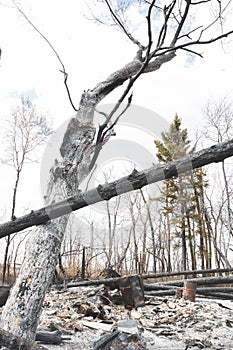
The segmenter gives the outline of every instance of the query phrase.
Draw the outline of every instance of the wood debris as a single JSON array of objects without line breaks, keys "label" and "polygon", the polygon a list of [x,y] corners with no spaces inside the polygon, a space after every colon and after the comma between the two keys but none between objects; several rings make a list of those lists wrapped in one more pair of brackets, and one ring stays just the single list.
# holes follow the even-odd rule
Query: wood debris
[{"label": "wood debris", "polygon": [[[196,350],[202,348],[208,350],[233,349],[233,305],[232,301],[201,299],[197,295],[195,303],[181,298],[177,299],[175,295],[163,297],[147,295],[144,301],[144,305],[140,307],[127,309],[124,305],[124,301],[119,290],[107,290],[104,285],[94,286],[71,288],[65,291],[50,290],[47,294],[45,299],[38,332],[42,332],[57,335],[58,345],[45,345],[50,350],[101,349],[105,350],[112,349],[125,350],[129,349],[168,350],[183,350],[187,349]],[[224,291],[230,292],[231,288]]]},{"label": "wood debris", "polygon": [[97,287],[77,287],[64,292],[50,291],[47,295],[44,303],[44,307],[40,322],[40,327],[50,330],[60,330],[64,336],[69,335],[72,341],[64,341],[62,345],[54,347],[47,345],[49,350],[66,350],[76,349],[75,344],[82,348],[80,344],[86,349],[92,349],[99,344],[103,344],[101,349],[122,349],[127,350],[127,346],[131,349],[141,349],[156,350],[163,349],[182,350],[187,349],[196,350],[201,348],[214,350],[221,349],[233,349],[232,329],[233,325],[233,304],[229,301],[204,300],[197,298],[196,302],[191,302],[182,298],[177,300],[175,296],[167,297],[147,297],[145,305],[139,308],[130,310],[126,309],[123,304],[115,305],[112,301],[117,291],[107,291],[102,285]]}]

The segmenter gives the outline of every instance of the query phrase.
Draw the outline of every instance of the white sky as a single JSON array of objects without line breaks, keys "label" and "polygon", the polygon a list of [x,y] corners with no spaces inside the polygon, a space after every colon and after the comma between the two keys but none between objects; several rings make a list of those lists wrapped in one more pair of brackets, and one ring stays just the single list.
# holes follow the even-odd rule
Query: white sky
[{"label": "white sky", "polygon": [[[82,91],[92,87],[111,73],[131,60],[135,54],[135,47],[124,38],[123,34],[110,27],[100,26],[84,18],[84,2],[73,0],[66,1],[62,0],[21,0],[21,6],[32,22],[46,35],[61,57],[69,75],[69,85],[74,103],[77,107]],[[3,0],[0,6],[0,46],[2,50],[2,58],[0,62],[0,118],[4,119],[7,115],[9,106],[13,104],[18,94],[31,92],[31,96],[35,98],[34,102],[44,111],[49,113],[53,120],[53,125],[55,129],[74,114],[68,100],[63,82],[63,77],[59,70],[61,68],[56,58],[46,43],[29,25],[15,9],[11,8],[11,1]],[[204,58],[197,57],[191,66],[187,64],[187,56],[180,54],[172,61],[164,65],[159,71],[144,75],[137,83],[134,88],[134,103],[150,109],[164,117],[170,123],[177,112],[182,119],[183,125],[191,131],[202,126],[201,110],[209,96],[221,96],[233,93],[233,42],[229,40],[223,51],[220,43],[201,48]],[[25,196],[21,200],[25,207],[35,207],[39,205],[38,196],[36,191],[40,186],[38,166],[30,166],[30,179],[26,175],[20,187]],[[0,190],[2,203],[8,203],[9,195],[13,185],[9,170],[2,167],[1,172]],[[114,103],[121,92],[117,91],[105,100],[109,103]]]}]

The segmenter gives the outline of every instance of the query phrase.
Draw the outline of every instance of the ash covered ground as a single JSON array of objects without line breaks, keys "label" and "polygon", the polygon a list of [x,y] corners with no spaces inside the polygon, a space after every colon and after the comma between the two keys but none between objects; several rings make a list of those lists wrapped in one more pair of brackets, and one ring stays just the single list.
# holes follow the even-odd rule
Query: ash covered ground
[{"label": "ash covered ground", "polygon": [[[82,287],[70,289],[64,292],[52,291],[47,293],[42,314],[40,320],[40,329],[50,331],[59,330],[65,339],[61,345],[44,345],[50,350],[74,350],[78,349],[129,350],[149,349],[154,350],[186,350],[209,349],[213,350],[228,349],[233,350],[233,302],[213,299],[198,299],[194,302],[190,302],[183,299],[175,299],[175,297],[153,297],[147,296],[145,306],[141,307],[136,310],[128,310],[122,305],[117,305],[117,296],[114,291],[106,293],[103,285],[96,288]],[[98,341],[113,334],[118,334],[114,339],[106,343],[102,340],[102,346],[98,347]]]}]

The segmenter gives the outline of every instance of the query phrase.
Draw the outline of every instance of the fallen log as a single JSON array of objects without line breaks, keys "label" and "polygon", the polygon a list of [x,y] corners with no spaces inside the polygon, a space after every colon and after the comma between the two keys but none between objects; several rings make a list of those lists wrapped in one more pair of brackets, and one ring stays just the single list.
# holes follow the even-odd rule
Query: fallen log
[{"label": "fallen log", "polygon": [[144,291],[153,291],[170,290],[176,290],[177,288],[177,286],[173,285],[165,285],[160,283],[156,283],[154,284],[144,284]]},{"label": "fallen log", "polygon": [[150,291],[145,291],[145,297],[149,297],[160,296],[171,296],[175,295],[176,291],[172,289],[168,290],[164,290],[152,291],[154,290]]},{"label": "fallen log", "polygon": [[[183,286],[184,281],[195,282],[199,285],[218,284],[228,284],[233,283],[233,276],[224,276],[222,277],[218,277],[198,278],[189,279],[183,280],[185,279],[179,280],[165,281],[161,283],[161,284],[169,286]],[[156,286],[156,283],[152,284],[144,284],[144,289],[147,290],[149,289],[147,288],[152,288],[152,286]]]},{"label": "fallen log", "polygon": [[[66,288],[80,287],[85,286],[89,286],[94,285],[92,286],[105,285],[109,285],[113,283],[114,282],[118,282],[118,284],[123,277],[117,277],[115,278],[109,278],[98,280],[78,281],[80,282],[71,283],[66,286]],[[52,288],[57,289],[59,289],[59,286],[53,285],[52,284]],[[129,276],[133,276],[135,275],[131,275]],[[128,276],[123,276],[126,277]]]},{"label": "fallen log", "polygon": [[142,275],[143,280],[144,279],[157,278],[165,277],[180,276],[196,275],[201,274],[201,275],[215,273],[228,273],[233,272],[233,268],[226,268],[224,269],[215,269],[197,270],[178,271],[170,272],[156,273],[150,274],[146,274]]},{"label": "fallen log", "polygon": [[201,294],[216,293],[228,293],[230,294],[231,292],[233,296],[233,287],[205,287],[207,288],[203,287],[205,288],[197,288],[197,291],[203,293]]},{"label": "fallen log", "polygon": [[213,297],[218,299],[233,300],[233,294],[226,293],[216,292],[209,292],[208,294],[204,293],[197,293],[208,298],[209,297]]},{"label": "fallen log", "polygon": [[32,341],[16,336],[13,334],[4,330],[0,329],[0,348],[2,347],[6,347],[6,349],[13,350],[47,350],[46,348]]},{"label": "fallen log", "polygon": [[6,222],[0,225],[0,238],[5,237],[15,232],[21,231],[34,225],[39,225],[44,224],[52,219],[56,218],[82,208],[99,202],[108,200],[121,194],[129,192],[143,187],[149,184],[158,182],[162,180],[178,176],[178,175],[209,164],[220,162],[227,158],[233,156],[233,139],[227,141],[202,150],[165,164],[158,164],[152,167],[142,171],[134,171],[129,175],[107,184],[100,185],[96,188],[94,188],[83,193],[81,192],[74,196],[61,201],[31,212],[13,221]]},{"label": "fallen log", "polygon": [[58,329],[57,331],[51,332],[44,332],[40,331],[36,333],[36,338],[35,340],[40,342],[44,344],[50,344],[57,345],[61,344],[64,340],[69,340],[72,338],[63,338],[60,331]]},{"label": "fallen log", "polygon": [[[204,287],[202,288],[197,288],[197,291],[200,292],[205,293],[207,294],[212,292],[223,293],[232,293],[233,295],[233,287]],[[173,291],[177,290],[177,286],[167,285],[157,284],[159,285],[154,284],[152,285],[145,285],[144,287],[144,291],[152,291],[175,290]]]},{"label": "fallen log", "polygon": [[[233,294],[231,294],[233,288],[198,288],[195,295],[199,296],[212,297],[220,299],[233,300]],[[168,289],[166,290],[148,290],[144,292],[146,298],[157,296],[172,296],[176,294],[176,290],[174,289]]]},{"label": "fallen log", "polygon": [[[180,272],[162,273],[147,275],[141,275],[142,279],[154,278],[174,276],[195,274],[215,273],[232,272],[233,269],[219,269],[187,271]],[[139,276],[137,275],[128,275],[120,277],[108,278],[97,280],[80,281],[71,283],[66,286],[68,288],[96,285],[97,286],[102,284],[105,285],[110,285],[113,283],[117,284],[124,278],[132,276]],[[210,277],[201,279],[201,278],[190,279],[186,279],[186,281],[192,281],[194,282],[203,281],[204,284],[209,282],[205,282],[212,278],[211,283],[215,284],[218,283],[233,283],[233,276],[221,276],[219,277]],[[154,290],[158,290],[160,285],[161,289],[166,288],[165,285],[169,285],[172,287],[176,288],[178,284],[183,285],[184,279],[178,280],[166,281],[153,284],[144,284],[145,290],[153,290],[152,286],[156,286]],[[54,284],[52,287],[56,290],[60,287]],[[219,282],[214,282],[214,279],[219,279],[222,278]]]}]

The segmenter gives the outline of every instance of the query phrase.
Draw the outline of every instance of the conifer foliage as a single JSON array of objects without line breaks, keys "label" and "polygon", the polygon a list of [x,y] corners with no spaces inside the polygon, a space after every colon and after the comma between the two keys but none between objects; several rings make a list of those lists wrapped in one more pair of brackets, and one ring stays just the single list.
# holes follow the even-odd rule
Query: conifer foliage
[{"label": "conifer foliage", "polygon": [[[170,271],[174,268],[190,269],[196,269],[197,267],[206,268],[211,268],[211,234],[208,230],[208,224],[205,217],[204,187],[208,186],[203,169],[195,169],[185,175],[181,174],[176,178],[164,180],[160,190],[161,194],[159,198],[161,205],[161,213],[163,217],[163,232],[165,249],[167,253],[167,270]],[[165,163],[177,159],[194,152],[196,147],[191,147],[191,143],[188,137],[188,133],[187,129],[182,129],[181,124],[181,120],[177,114],[170,126],[169,130],[161,134],[161,140],[154,140],[157,151],[156,155],[160,163]]]}]

